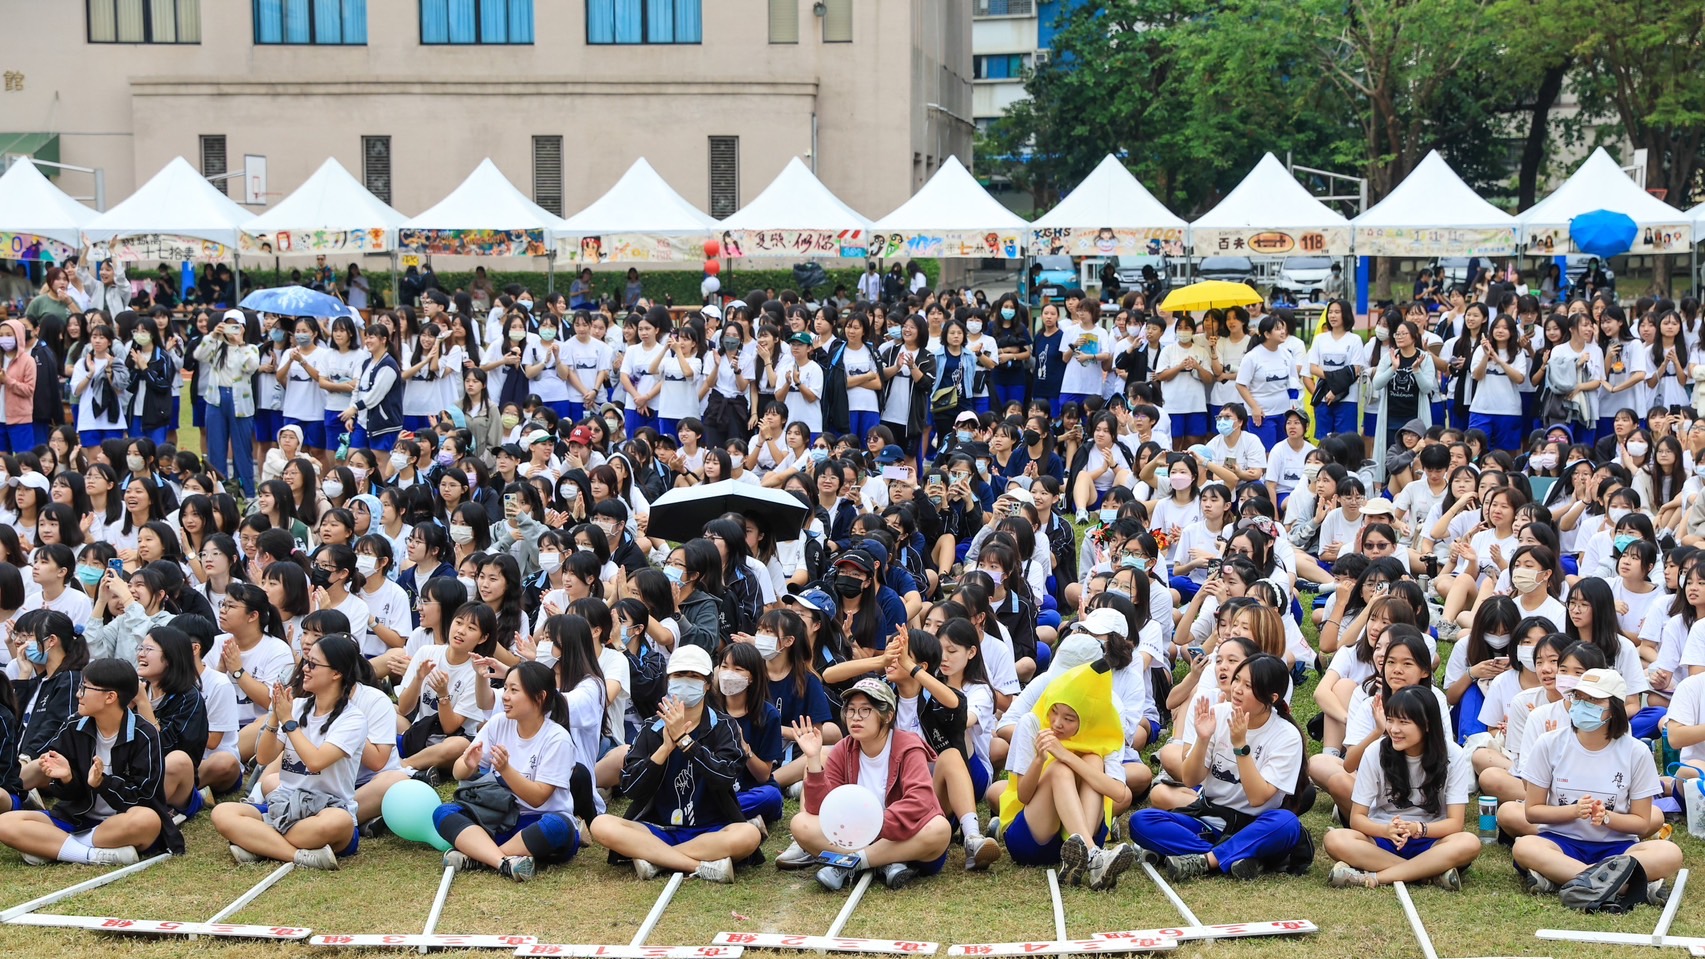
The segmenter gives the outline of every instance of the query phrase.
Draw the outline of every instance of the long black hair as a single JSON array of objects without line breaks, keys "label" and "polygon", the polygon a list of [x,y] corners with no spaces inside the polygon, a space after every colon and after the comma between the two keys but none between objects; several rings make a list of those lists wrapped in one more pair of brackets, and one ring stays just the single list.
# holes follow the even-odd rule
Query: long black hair
[{"label": "long black hair", "polygon": [[[1420,758],[1423,780],[1419,787],[1421,799],[1417,807],[1426,815],[1435,816],[1443,811],[1443,794],[1449,775],[1449,744],[1437,699],[1427,687],[1412,686],[1396,691],[1384,704],[1387,720],[1402,719],[1416,725],[1421,731],[1423,747]],[[1379,760],[1386,784],[1388,800],[1396,809],[1411,806],[1411,796],[1416,787],[1410,782],[1408,757],[1386,738],[1381,745]]]},{"label": "long black hair", "polygon": [[[1282,658],[1264,653],[1247,659],[1237,667],[1236,673],[1244,674],[1251,693],[1258,699],[1266,703],[1275,714],[1291,725],[1296,732],[1300,742],[1306,746],[1307,739],[1298,725],[1284,696],[1290,687],[1290,670]],[[1309,783],[1305,762],[1300,769],[1289,793],[1292,800],[1301,797]]]},{"label": "long black hair", "polygon": [[[326,659],[327,667],[339,675],[341,683],[338,699],[321,726],[321,735],[325,734],[349,703],[354,688],[361,684],[363,660],[359,645],[346,635],[339,634],[324,637],[314,645]],[[304,702],[297,722],[306,726],[314,709],[314,702],[310,700]]]},{"label": "long black hair", "polygon": [[570,717],[566,702],[562,694],[557,690],[555,680],[549,667],[535,661],[523,661],[512,670],[523,693],[537,704],[546,718],[566,730],[570,730]]},{"label": "long black hair", "polygon": [[194,648],[188,635],[181,630],[168,625],[151,627],[146,635],[160,650],[164,658],[164,673],[151,690],[163,698],[187,692],[199,692],[200,682]]}]

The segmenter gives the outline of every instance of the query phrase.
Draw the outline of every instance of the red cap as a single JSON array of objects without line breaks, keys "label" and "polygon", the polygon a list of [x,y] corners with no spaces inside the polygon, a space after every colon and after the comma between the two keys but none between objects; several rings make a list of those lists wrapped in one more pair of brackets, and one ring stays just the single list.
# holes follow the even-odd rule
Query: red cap
[{"label": "red cap", "polygon": [[567,441],[572,444],[579,444],[588,446],[592,445],[593,437],[591,430],[586,425],[580,425],[575,427],[570,433]]}]

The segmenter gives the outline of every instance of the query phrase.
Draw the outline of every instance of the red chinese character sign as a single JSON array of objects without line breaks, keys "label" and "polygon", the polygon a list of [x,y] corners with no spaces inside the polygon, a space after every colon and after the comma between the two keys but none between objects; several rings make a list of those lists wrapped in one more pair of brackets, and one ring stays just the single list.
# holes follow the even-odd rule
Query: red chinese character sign
[{"label": "red chinese character sign", "polygon": [[1264,230],[1196,227],[1192,232],[1193,251],[1201,256],[1224,255],[1263,257],[1302,255],[1344,256],[1350,253],[1350,229],[1346,227],[1290,230],[1270,229]]}]

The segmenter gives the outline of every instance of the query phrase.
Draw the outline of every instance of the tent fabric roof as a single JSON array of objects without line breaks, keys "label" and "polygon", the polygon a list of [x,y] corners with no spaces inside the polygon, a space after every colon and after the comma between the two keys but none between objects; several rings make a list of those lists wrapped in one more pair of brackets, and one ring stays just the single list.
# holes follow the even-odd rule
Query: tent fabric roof
[{"label": "tent fabric roof", "polygon": [[835,196],[796,155],[757,197],[721,222],[721,228],[727,230],[821,230],[825,231],[870,230],[870,221]]},{"label": "tent fabric roof", "polygon": [[916,233],[976,232],[1023,229],[1029,226],[1023,219],[1003,206],[985,191],[954,155],[949,155],[933,177],[907,201],[873,225],[875,230],[885,232]]},{"label": "tent fabric roof", "polygon": [[1596,149],[1565,182],[1549,195],[1515,218],[1524,229],[1566,228],[1576,215],[1603,209],[1628,215],[1639,226],[1656,226],[1691,222],[1694,218],[1641,189],[1602,147]]},{"label": "tent fabric roof", "polygon": [[1356,229],[1379,228],[1409,228],[1507,229],[1515,225],[1516,219],[1484,200],[1464,182],[1436,150],[1431,152],[1382,200],[1351,222]]},{"label": "tent fabric roof", "polygon": [[236,246],[239,227],[251,218],[251,214],[222,193],[181,156],[175,158],[127,199],[98,216],[84,228],[85,235],[92,241],[104,241],[118,237],[153,234],[185,237]]},{"label": "tent fabric roof", "polygon": [[381,228],[391,232],[407,221],[407,217],[377,198],[333,158],[328,158],[318,170],[289,195],[266,211],[242,224],[243,231],[250,234],[273,233],[281,230],[302,231],[324,229],[344,230]]},{"label": "tent fabric roof", "polygon": [[1217,205],[1192,224],[1195,228],[1228,229],[1323,229],[1348,226],[1347,219],[1311,195],[1270,151],[1242,181]]},{"label": "tent fabric roof", "polygon": [[99,215],[96,211],[71,198],[57,187],[27,158],[19,158],[0,178],[0,232],[35,235],[67,245],[75,249],[82,247],[81,230]]},{"label": "tent fabric roof", "polygon": [[1033,229],[1060,228],[1184,228],[1186,223],[1157,200],[1135,176],[1113,155],[1108,154],[1096,168],[1051,210],[1031,223]]},{"label": "tent fabric roof", "polygon": [[505,177],[490,158],[486,158],[449,195],[427,210],[403,223],[402,227],[425,230],[543,230],[548,233],[561,229],[563,220],[532,202]]},{"label": "tent fabric roof", "polygon": [[611,188],[585,208],[567,219],[559,228],[559,234],[577,236],[599,236],[611,234],[700,235],[720,229],[718,221],[694,206],[671,187],[643,157],[636,160]]}]

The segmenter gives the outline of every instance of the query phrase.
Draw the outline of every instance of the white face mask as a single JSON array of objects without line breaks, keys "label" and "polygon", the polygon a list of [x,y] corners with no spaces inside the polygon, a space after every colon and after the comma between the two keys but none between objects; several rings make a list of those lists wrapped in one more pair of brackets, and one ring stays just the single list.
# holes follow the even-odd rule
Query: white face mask
[{"label": "white face mask", "polygon": [[1390,334],[1388,329],[1384,327],[1376,327],[1373,332],[1374,338],[1378,341],[1382,343],[1386,342],[1389,338]]},{"label": "white face mask", "polygon": [[1607,511],[1607,516],[1611,525],[1613,526],[1629,514],[1629,510],[1625,508],[1612,508]]},{"label": "white face mask", "polygon": [[553,572],[559,568],[561,564],[561,552],[539,552],[539,564],[542,570],[548,573]]},{"label": "white face mask", "polygon": [[754,635],[754,646],[766,661],[774,659],[779,653],[779,638],[772,634],[760,633]]},{"label": "white face mask", "polygon": [[1535,647],[1530,645],[1518,647],[1515,652],[1516,658],[1521,667],[1527,670],[1531,671],[1535,670]]},{"label": "white face mask", "polygon": [[471,526],[459,525],[451,525],[449,528],[449,534],[452,541],[457,544],[462,545],[470,544],[474,542],[474,534]]},{"label": "white face mask", "polygon": [[1505,635],[1485,634],[1483,638],[1487,645],[1494,650],[1503,650],[1507,648],[1510,642],[1510,635]]},{"label": "white face mask", "polygon": [[476,582],[473,578],[463,577],[458,577],[458,581],[462,584],[466,591],[470,601],[477,599],[478,595]]},{"label": "white face mask", "polygon": [[1628,451],[1631,456],[1643,456],[1649,451],[1649,446],[1645,441],[1636,440],[1628,443],[1627,446]]},{"label": "white face mask", "polygon": [[399,470],[406,467],[409,462],[409,458],[406,453],[398,451],[391,454],[389,460],[393,469]]},{"label": "white face mask", "polygon": [[1323,465],[1319,462],[1307,463],[1303,468],[1303,475],[1306,483],[1312,485]]},{"label": "white face mask", "polygon": [[737,695],[745,691],[750,685],[750,680],[746,675],[726,669],[721,669],[717,671],[718,688],[724,696]]},{"label": "white face mask", "polygon": [[356,567],[363,576],[370,576],[376,571],[377,563],[377,557],[367,554],[357,554]]},{"label": "white face mask", "polygon": [[126,464],[129,471],[133,474],[140,474],[144,469],[146,464],[144,459],[141,455],[133,454],[129,454],[126,458]]},{"label": "white face mask", "polygon": [[344,486],[341,481],[333,480],[328,480],[323,483],[322,487],[325,494],[329,499],[335,499],[341,497],[345,491]]}]

